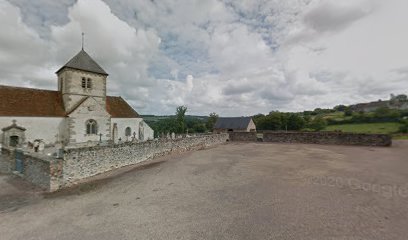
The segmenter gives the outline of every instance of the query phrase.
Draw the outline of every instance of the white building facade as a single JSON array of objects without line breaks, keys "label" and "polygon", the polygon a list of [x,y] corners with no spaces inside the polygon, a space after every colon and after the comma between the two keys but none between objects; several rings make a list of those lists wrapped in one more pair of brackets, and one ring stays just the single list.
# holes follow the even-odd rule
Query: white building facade
[{"label": "white building facade", "polygon": [[154,135],[153,130],[148,126],[134,109],[121,97],[107,96],[106,82],[108,74],[82,49],[76,56],[56,72],[58,79],[58,91],[4,86],[0,86],[0,142],[6,146],[14,146],[41,141],[48,145],[61,144],[67,146],[72,146],[86,144],[94,144],[102,142],[109,142],[144,141],[153,139]]}]

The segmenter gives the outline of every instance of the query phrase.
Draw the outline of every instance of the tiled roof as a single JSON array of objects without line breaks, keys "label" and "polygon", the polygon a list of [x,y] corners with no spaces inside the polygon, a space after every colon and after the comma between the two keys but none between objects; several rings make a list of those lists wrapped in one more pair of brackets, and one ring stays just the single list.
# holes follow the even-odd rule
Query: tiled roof
[{"label": "tiled roof", "polygon": [[217,121],[214,126],[214,129],[229,129],[240,130],[247,129],[248,126],[251,120],[251,117],[232,117],[224,118],[220,117]]},{"label": "tiled roof", "polygon": [[138,118],[139,114],[121,97],[119,97],[107,96],[106,101],[106,107],[109,114],[114,118]]},{"label": "tiled roof", "polygon": [[55,91],[26,88],[15,87],[5,86],[0,85],[0,116],[27,116],[50,117],[64,117],[65,113],[63,105],[62,96],[59,92]]},{"label": "tiled roof", "polygon": [[108,75],[102,68],[102,67],[97,64],[86,52],[82,49],[79,53],[70,60],[62,67],[57,71],[57,73],[61,71],[61,70],[65,68],[69,68],[87,71],[104,75]]},{"label": "tiled roof", "polygon": [[[0,85],[0,116],[13,116],[20,117],[24,116],[31,117],[65,117],[67,114],[64,109],[63,105],[62,94],[58,91],[16,87],[4,86]],[[112,97],[108,96],[106,99],[106,107],[109,114],[114,118],[138,118],[139,114],[121,97]]]}]

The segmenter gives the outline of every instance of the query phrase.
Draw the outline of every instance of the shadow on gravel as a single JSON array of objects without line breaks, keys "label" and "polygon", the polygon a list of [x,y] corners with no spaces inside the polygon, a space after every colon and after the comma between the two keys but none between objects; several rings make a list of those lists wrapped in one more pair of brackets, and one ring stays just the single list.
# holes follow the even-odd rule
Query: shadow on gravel
[{"label": "shadow on gravel", "polygon": [[40,193],[43,191],[41,189],[24,180],[19,177],[12,175],[0,174],[2,183],[0,183],[0,214],[10,212],[16,211],[21,208],[25,206],[29,205],[37,201],[40,197],[38,193]]},{"label": "shadow on gravel", "polygon": [[0,214],[3,213],[11,212],[16,211],[21,208],[30,204],[32,201],[30,198],[25,195],[15,194],[11,194],[9,195],[1,195],[0,198]]}]

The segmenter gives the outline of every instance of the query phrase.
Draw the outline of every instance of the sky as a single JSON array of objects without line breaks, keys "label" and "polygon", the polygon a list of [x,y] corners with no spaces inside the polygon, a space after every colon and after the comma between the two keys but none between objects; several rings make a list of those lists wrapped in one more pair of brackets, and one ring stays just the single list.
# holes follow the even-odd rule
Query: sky
[{"label": "sky", "polygon": [[184,105],[188,107],[188,114],[205,115],[215,112],[222,116],[243,116],[274,111],[299,111],[333,107],[339,104],[350,104],[389,98],[389,94],[408,94],[408,1],[404,0],[181,0],[24,0],[0,0],[0,84],[57,90],[57,80],[55,72],[81,50],[81,32],[85,33],[85,49],[108,73],[108,95],[123,96],[139,113],[162,115],[174,113],[177,106]]}]

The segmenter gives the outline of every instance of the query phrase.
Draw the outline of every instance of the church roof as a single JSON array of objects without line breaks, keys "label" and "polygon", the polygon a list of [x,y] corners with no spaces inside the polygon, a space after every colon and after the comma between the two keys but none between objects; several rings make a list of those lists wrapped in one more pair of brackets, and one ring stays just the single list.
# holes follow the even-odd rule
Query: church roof
[{"label": "church roof", "polygon": [[0,85],[0,116],[26,116],[49,117],[64,117],[65,113],[62,100],[62,96],[60,92],[54,91],[37,89],[16,87],[4,86]]},{"label": "church roof", "polygon": [[[67,113],[65,112],[62,98],[62,94],[58,91],[46,90],[29,88],[15,87],[0,85],[0,116],[21,117],[66,117]],[[139,114],[121,97],[106,96],[106,109],[112,118],[138,118]]]},{"label": "church roof", "polygon": [[104,75],[108,75],[102,68],[102,67],[91,58],[88,53],[87,53],[82,49],[81,51],[70,60],[62,67],[55,73],[59,73],[62,69],[66,68],[70,68],[75,69],[86,71],[100,74]]},{"label": "church roof", "polygon": [[107,96],[106,101],[106,107],[109,114],[114,118],[135,118],[139,117],[139,114],[121,97]]},{"label": "church roof", "polygon": [[217,121],[214,126],[214,129],[231,129],[238,130],[247,129],[248,126],[252,118],[250,117],[221,117],[217,119]]}]

